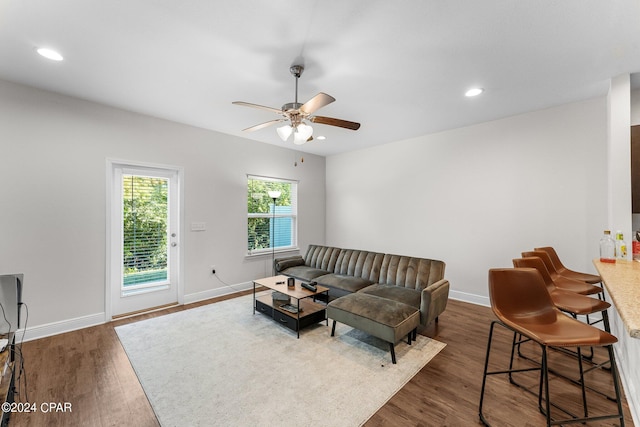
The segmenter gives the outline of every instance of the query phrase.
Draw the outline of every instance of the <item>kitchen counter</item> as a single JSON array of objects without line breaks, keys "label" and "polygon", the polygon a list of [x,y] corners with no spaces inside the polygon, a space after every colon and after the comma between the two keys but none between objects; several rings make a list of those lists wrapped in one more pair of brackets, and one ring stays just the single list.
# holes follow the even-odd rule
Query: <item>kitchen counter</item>
[{"label": "kitchen counter", "polygon": [[612,306],[608,309],[611,333],[617,337],[619,341],[613,346],[627,400],[635,425],[640,427],[640,262],[636,261],[619,260],[615,263],[602,263],[597,259],[593,262],[603,280],[606,293]]},{"label": "kitchen counter", "polygon": [[636,261],[618,260],[614,263],[603,263],[596,258],[593,262],[599,274],[602,278],[607,292],[620,317],[624,324],[626,330],[632,338],[640,339],[640,262]]}]

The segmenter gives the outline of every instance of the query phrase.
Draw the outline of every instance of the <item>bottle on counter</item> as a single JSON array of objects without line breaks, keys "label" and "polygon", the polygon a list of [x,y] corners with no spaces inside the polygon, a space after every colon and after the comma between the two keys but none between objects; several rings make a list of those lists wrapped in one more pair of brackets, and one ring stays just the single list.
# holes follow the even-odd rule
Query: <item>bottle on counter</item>
[{"label": "bottle on counter", "polygon": [[624,240],[623,234],[619,229],[616,233],[616,258],[619,259],[626,259],[627,257],[627,250],[626,243]]},{"label": "bottle on counter", "polygon": [[611,235],[610,230],[605,230],[603,236],[600,240],[599,246],[600,250],[600,262],[615,263],[616,257],[616,244]]},{"label": "bottle on counter", "polygon": [[634,260],[640,260],[640,231],[636,231],[635,233],[635,237],[632,241],[632,255]]}]

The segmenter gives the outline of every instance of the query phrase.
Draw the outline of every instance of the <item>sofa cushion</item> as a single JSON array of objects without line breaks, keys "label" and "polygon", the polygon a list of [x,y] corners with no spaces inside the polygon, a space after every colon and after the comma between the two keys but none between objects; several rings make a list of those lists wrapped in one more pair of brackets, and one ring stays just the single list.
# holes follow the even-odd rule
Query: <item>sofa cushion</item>
[{"label": "sofa cushion", "polygon": [[390,285],[374,284],[360,290],[359,292],[377,296],[383,298],[403,303],[419,309],[421,302],[421,292],[413,289]]},{"label": "sofa cushion", "polygon": [[297,266],[301,266],[305,264],[304,258],[298,255],[299,256],[293,256],[285,258],[280,258],[275,261],[275,266],[276,272],[281,272],[289,268]]},{"label": "sofa cushion", "polygon": [[[372,284],[373,282],[369,280],[358,277],[338,274],[325,274],[327,275],[320,276],[315,279],[320,285],[335,289],[344,291],[347,293],[354,293]],[[343,296],[335,294],[331,296]],[[330,290],[330,296],[332,293]]]},{"label": "sofa cushion", "polygon": [[394,344],[419,325],[419,311],[415,308],[398,302],[387,300],[371,295],[359,293],[354,293],[330,302],[327,307],[327,317],[355,328]]},{"label": "sofa cushion", "polygon": [[303,266],[294,266],[282,271],[282,274],[296,278],[300,280],[309,282],[314,280],[318,277],[328,274],[327,271],[302,265]]}]

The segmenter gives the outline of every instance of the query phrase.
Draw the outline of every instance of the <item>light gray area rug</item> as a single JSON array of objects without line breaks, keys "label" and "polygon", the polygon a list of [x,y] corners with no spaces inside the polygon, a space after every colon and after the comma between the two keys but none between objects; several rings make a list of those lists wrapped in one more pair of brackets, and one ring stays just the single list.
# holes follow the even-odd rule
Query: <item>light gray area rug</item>
[{"label": "light gray area rug", "polygon": [[321,323],[302,330],[298,340],[295,333],[277,324],[270,318],[260,313],[253,314],[252,299],[250,295],[117,327],[116,331],[159,421],[162,426],[355,426],[362,425],[446,345],[420,335],[410,347],[404,341],[396,345],[397,365],[391,363],[388,344],[339,323],[334,337],[330,336],[331,324]]}]

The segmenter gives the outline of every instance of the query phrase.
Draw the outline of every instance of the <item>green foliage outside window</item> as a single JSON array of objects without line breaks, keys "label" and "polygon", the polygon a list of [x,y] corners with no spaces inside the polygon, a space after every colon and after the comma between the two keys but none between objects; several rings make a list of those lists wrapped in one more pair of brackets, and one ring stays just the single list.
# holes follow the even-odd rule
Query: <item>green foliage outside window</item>
[{"label": "green foliage outside window", "polygon": [[167,249],[168,183],[167,179],[128,175],[123,177],[123,258],[124,284],[129,285],[161,280],[165,280],[167,276]]},{"label": "green foliage outside window", "polygon": [[248,185],[247,200],[249,217],[248,220],[248,249],[249,251],[271,247],[270,217],[273,213],[272,207],[273,203],[273,199],[269,197],[268,191],[280,191],[281,195],[277,200],[277,206],[291,206],[291,182],[268,181],[249,178]]}]

